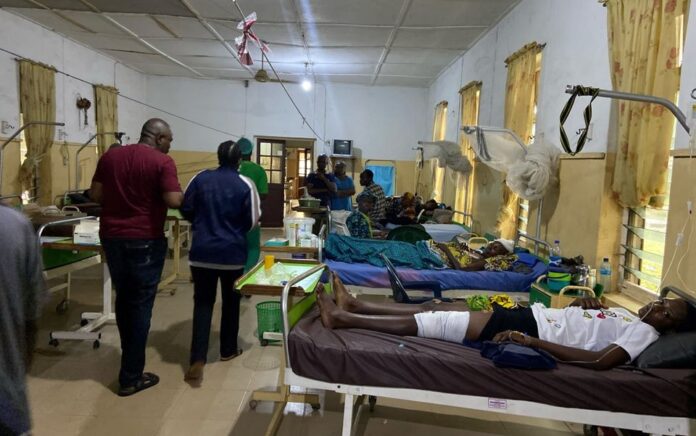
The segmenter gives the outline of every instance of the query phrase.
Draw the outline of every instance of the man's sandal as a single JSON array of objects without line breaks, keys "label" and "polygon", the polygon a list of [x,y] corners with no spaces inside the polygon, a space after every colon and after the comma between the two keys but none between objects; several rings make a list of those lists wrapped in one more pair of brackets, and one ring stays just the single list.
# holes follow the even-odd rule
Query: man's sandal
[{"label": "man's sandal", "polygon": [[220,361],[228,361],[233,359],[239,356],[243,353],[243,349],[238,349],[236,353],[229,356],[222,356],[220,357]]},{"label": "man's sandal", "polygon": [[125,387],[121,387],[118,392],[118,395],[122,397],[127,397],[154,386],[158,384],[160,380],[158,376],[153,373],[145,372],[140,379],[134,385]]}]

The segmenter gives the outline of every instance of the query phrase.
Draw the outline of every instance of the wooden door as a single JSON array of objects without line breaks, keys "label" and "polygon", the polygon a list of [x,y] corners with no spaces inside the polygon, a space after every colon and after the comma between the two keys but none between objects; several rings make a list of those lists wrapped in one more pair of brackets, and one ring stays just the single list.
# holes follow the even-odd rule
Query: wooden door
[{"label": "wooden door", "polygon": [[267,197],[262,202],[262,214],[261,223],[263,227],[282,227],[283,223],[285,200],[285,141],[275,140],[267,140],[260,138],[257,141],[257,162],[266,172],[268,179],[268,185],[269,191]]}]

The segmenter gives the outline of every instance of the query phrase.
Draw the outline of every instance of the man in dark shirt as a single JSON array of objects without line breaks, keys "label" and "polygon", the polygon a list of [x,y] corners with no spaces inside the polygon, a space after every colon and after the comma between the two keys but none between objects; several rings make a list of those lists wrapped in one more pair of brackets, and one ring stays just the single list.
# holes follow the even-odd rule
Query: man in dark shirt
[{"label": "man in dark shirt", "polygon": [[108,150],[100,159],[92,182],[90,194],[92,199],[102,204],[100,227],[100,237],[116,292],[115,313],[121,340],[122,355],[118,395],[128,396],[153,386],[160,382],[157,375],[143,372],[145,363],[145,352],[154,300],[164,264],[167,246],[163,231],[167,208],[180,208],[183,199],[174,161],[167,155],[173,138],[169,125],[161,119],[150,119],[143,125],[139,143]]},{"label": "man in dark shirt", "polygon": [[309,194],[321,200],[321,206],[327,206],[331,200],[332,195],[337,192],[336,180],[334,175],[326,171],[329,160],[328,156],[322,153],[317,160],[317,171],[309,174],[306,179],[306,184]]}]

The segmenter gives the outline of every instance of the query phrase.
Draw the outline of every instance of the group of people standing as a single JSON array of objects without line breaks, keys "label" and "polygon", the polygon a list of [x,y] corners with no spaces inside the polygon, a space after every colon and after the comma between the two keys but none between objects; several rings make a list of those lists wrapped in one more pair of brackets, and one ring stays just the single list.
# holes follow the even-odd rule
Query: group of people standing
[{"label": "group of people standing", "polygon": [[233,285],[246,269],[258,262],[260,239],[260,198],[268,192],[266,173],[256,164],[249,161],[253,148],[250,140],[226,141],[219,145],[217,153],[219,167],[200,172],[190,182],[184,194],[179,186],[175,163],[167,154],[173,138],[169,125],[161,119],[150,119],[143,127],[139,143],[109,150],[99,160],[91,188],[92,198],[102,204],[100,236],[116,292],[115,313],[121,340],[122,353],[118,395],[129,396],[159,383],[158,375],[144,371],[146,346],[153,305],[168,245],[163,232],[167,208],[180,209],[182,216],[192,223],[194,233],[189,259],[194,287],[194,302],[190,365],[185,378],[192,382],[201,382],[207,357],[213,307],[216,299],[218,281],[221,285],[222,306],[220,345],[220,360],[230,360],[243,353],[238,344],[239,318],[241,297]]}]

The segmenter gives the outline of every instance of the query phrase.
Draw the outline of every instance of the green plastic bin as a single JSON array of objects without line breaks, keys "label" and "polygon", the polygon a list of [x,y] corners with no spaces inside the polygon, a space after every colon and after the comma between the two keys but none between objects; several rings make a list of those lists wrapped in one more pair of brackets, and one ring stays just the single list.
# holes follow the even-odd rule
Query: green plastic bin
[{"label": "green plastic bin", "polygon": [[271,342],[275,342],[263,338],[264,332],[282,332],[282,324],[281,303],[278,301],[264,301],[266,302],[261,302],[256,305],[257,313],[257,329],[258,337],[262,346],[266,346]]}]

